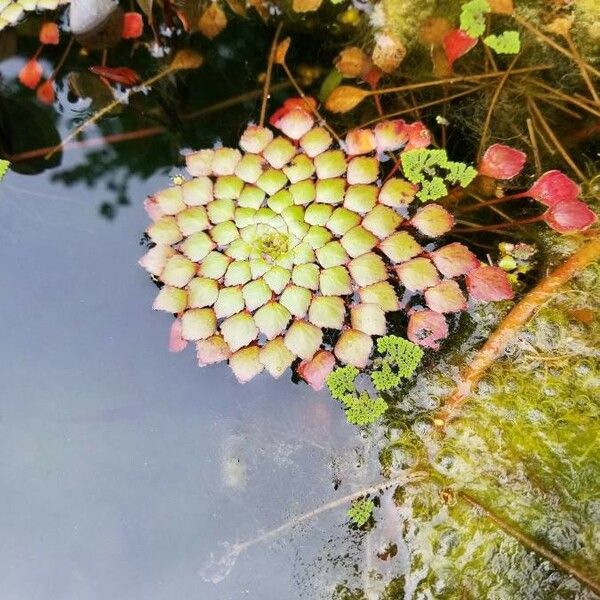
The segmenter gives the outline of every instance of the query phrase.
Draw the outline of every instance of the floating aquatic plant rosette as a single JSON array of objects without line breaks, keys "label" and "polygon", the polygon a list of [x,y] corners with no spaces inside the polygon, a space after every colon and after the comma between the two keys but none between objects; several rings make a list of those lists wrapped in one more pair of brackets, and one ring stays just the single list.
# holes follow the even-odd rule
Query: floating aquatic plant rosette
[{"label": "floating aquatic plant rosette", "polygon": [[265,370],[279,378],[290,366],[315,389],[320,389],[337,363],[365,369],[374,349],[374,338],[387,334],[390,313],[405,312],[407,338],[414,344],[435,350],[448,334],[455,314],[465,310],[468,300],[491,301],[510,299],[514,293],[503,269],[481,262],[463,243],[440,241],[452,228],[455,220],[445,208],[431,200],[446,196],[450,188],[468,185],[478,173],[473,167],[450,161],[443,150],[429,149],[432,137],[421,122],[383,121],[372,129],[351,130],[342,143],[336,143],[326,127],[316,123],[309,105],[293,98],[271,117],[272,128],[249,124],[236,148],[221,147],[193,152],[185,157],[189,178],[181,177],[145,201],[145,208],[153,221],[146,231],[151,247],[139,262],[161,286],[152,308],[176,315],[170,334],[170,350],[179,352],[194,341],[200,367],[227,360],[237,379],[243,384]]}]

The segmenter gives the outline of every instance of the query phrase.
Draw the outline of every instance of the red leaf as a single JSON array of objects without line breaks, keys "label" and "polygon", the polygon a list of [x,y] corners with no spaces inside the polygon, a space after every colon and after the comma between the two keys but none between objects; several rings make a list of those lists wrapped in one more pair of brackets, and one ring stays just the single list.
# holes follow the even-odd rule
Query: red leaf
[{"label": "red leaf", "polygon": [[459,29],[453,29],[444,36],[443,43],[444,50],[451,69],[455,61],[470,51],[477,43],[478,39],[470,37],[467,33]]},{"label": "red leaf", "polygon": [[500,267],[486,265],[482,265],[466,275],[466,284],[471,298],[482,301],[496,301],[512,299],[514,295],[512,287],[506,273]]},{"label": "red leaf", "polygon": [[408,124],[404,127],[404,131],[408,136],[408,141],[403,151],[427,147],[431,144],[431,133],[423,123],[419,121]]},{"label": "red leaf", "polygon": [[113,67],[93,66],[88,69],[93,73],[109,80],[127,86],[135,86],[141,82],[140,76],[132,69],[125,67]]},{"label": "red leaf", "polygon": [[579,200],[563,200],[550,207],[543,216],[543,220],[553,229],[561,233],[568,233],[581,231],[587,228],[597,221],[597,215],[591,210],[587,204]]},{"label": "red leaf", "polygon": [[557,170],[551,170],[541,175],[538,179],[528,191],[527,194],[547,206],[551,207],[559,202],[575,200],[581,192],[581,188],[571,179],[563,173]]},{"label": "red leaf", "polygon": [[447,337],[448,333],[448,326],[445,318],[442,314],[429,310],[422,310],[424,311],[414,312],[410,315],[408,324],[407,333],[408,339],[414,343],[422,346],[431,348],[435,350],[439,349],[439,341]]},{"label": "red leaf", "polygon": [[59,38],[60,36],[58,27],[56,23],[52,22],[47,22],[42,25],[39,34],[39,39],[42,44],[53,45],[59,44]]},{"label": "red leaf", "polygon": [[139,38],[143,32],[143,23],[142,14],[135,12],[126,12],[123,17],[123,28],[121,37],[124,39],[132,39]]},{"label": "red leaf", "polygon": [[308,383],[316,392],[323,388],[327,377],[334,367],[336,362],[333,354],[329,351],[321,350],[310,360],[305,360],[301,362],[297,369],[298,375]]},{"label": "red leaf", "polygon": [[180,352],[184,350],[187,346],[188,342],[182,336],[182,323],[180,318],[174,320],[170,329],[169,340],[169,352]]},{"label": "red leaf", "polygon": [[437,269],[446,277],[451,278],[466,274],[478,267],[480,263],[476,256],[465,246],[460,243],[456,242],[444,246],[433,252],[430,256]]},{"label": "red leaf", "polygon": [[39,101],[45,104],[53,104],[56,98],[52,79],[47,81],[41,84],[37,89],[36,94]]},{"label": "red leaf", "polygon": [[496,179],[505,180],[513,178],[521,172],[528,156],[523,152],[514,148],[501,144],[494,144],[488,148],[482,158],[478,169],[480,174]]},{"label": "red leaf", "polygon": [[36,89],[43,75],[43,70],[41,64],[35,59],[31,59],[21,69],[18,76],[20,83],[31,89]]}]

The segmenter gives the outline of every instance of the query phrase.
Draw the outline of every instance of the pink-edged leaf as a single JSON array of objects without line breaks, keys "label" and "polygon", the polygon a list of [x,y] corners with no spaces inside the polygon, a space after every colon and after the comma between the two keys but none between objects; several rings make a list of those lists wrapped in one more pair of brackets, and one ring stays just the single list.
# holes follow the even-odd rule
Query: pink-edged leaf
[{"label": "pink-edged leaf", "polygon": [[581,192],[580,186],[566,175],[560,171],[556,170],[552,170],[542,174],[526,194],[549,207],[553,206],[559,202],[564,201],[576,200]]},{"label": "pink-edged leaf", "polygon": [[500,180],[508,180],[518,175],[522,170],[528,156],[523,152],[512,147],[501,144],[494,144],[487,149],[482,158],[478,167],[479,174]]},{"label": "pink-edged leaf", "polygon": [[439,349],[439,341],[447,337],[449,331],[445,316],[431,310],[422,310],[424,311],[414,312],[410,315],[407,330],[407,335],[409,340],[418,345],[436,350]]},{"label": "pink-edged leaf", "polygon": [[482,301],[496,301],[512,299],[514,295],[512,287],[506,273],[500,267],[483,265],[466,274],[466,282],[468,291],[471,298]]},{"label": "pink-edged leaf", "polygon": [[171,246],[157,245],[149,250],[144,256],[139,259],[138,264],[144,268],[148,272],[156,277],[160,276],[168,259],[175,255],[175,251]]},{"label": "pink-edged leaf", "polygon": [[331,352],[323,350],[318,352],[311,360],[305,360],[300,363],[297,369],[298,375],[303,379],[316,391],[323,389],[327,377],[331,372],[335,366],[335,357]]},{"label": "pink-edged leaf", "polygon": [[313,126],[314,120],[310,112],[301,108],[296,108],[287,111],[282,115],[278,117],[276,121],[271,120],[271,124],[279,129],[288,137],[294,140],[298,140],[304,136]]},{"label": "pink-edged leaf", "polygon": [[336,344],[334,350],[335,355],[342,363],[352,365],[360,369],[365,368],[368,362],[373,347],[373,343],[370,336],[358,330],[350,329],[343,332]]},{"label": "pink-edged leaf", "polygon": [[284,340],[286,347],[297,356],[303,359],[308,360],[313,357],[321,345],[323,334],[321,329],[305,321],[299,320],[295,320],[286,332]]},{"label": "pink-edged leaf", "polygon": [[471,38],[465,31],[458,29],[453,29],[444,36],[443,43],[443,48],[451,69],[455,61],[470,51],[478,43],[478,38]]},{"label": "pink-edged leaf", "polygon": [[235,376],[239,383],[246,383],[262,372],[265,366],[260,361],[260,349],[256,346],[249,346],[241,349],[232,354],[229,359],[229,364]]},{"label": "pink-edged leaf", "polygon": [[255,125],[249,125],[241,136],[239,144],[244,151],[257,154],[262,152],[272,140],[274,136],[272,131],[268,128]]},{"label": "pink-edged leaf", "polygon": [[404,147],[407,142],[409,137],[406,128],[406,122],[400,118],[396,120],[384,121],[377,124],[374,130],[377,152],[380,154],[384,152],[392,152]]},{"label": "pink-edged leaf", "polygon": [[553,205],[543,214],[543,220],[553,229],[561,233],[571,233],[585,230],[597,221],[597,216],[589,207],[585,202],[578,200],[564,200]]},{"label": "pink-edged leaf", "polygon": [[173,322],[170,329],[169,338],[169,343],[168,348],[170,352],[180,352],[184,350],[188,345],[188,341],[182,337],[182,323],[180,318],[176,318]]},{"label": "pink-edged leaf", "polygon": [[294,361],[295,355],[288,350],[284,343],[283,337],[277,337],[267,342],[260,351],[259,355],[259,359],[271,376],[278,379]]},{"label": "pink-edged leaf", "polygon": [[451,278],[460,276],[468,273],[479,266],[480,262],[477,258],[467,247],[460,243],[456,242],[444,246],[431,253],[430,257],[438,270],[446,277]]},{"label": "pink-edged leaf", "polygon": [[367,334],[381,336],[386,334],[387,328],[384,310],[378,305],[373,303],[361,303],[351,307],[351,322],[352,328]]},{"label": "pink-edged leaf", "polygon": [[196,345],[198,365],[201,367],[226,360],[232,355],[229,347],[221,335],[215,335],[207,339],[199,340]]},{"label": "pink-edged leaf", "polygon": [[404,287],[411,291],[421,291],[436,285],[440,282],[438,272],[434,265],[429,259],[422,257],[418,257],[401,264],[395,267],[398,276]]},{"label": "pink-edged leaf", "polygon": [[151,220],[154,222],[158,221],[165,213],[161,209],[156,201],[153,197],[149,197],[144,200],[143,205],[144,208]]},{"label": "pink-edged leaf", "polygon": [[402,151],[407,151],[415,149],[428,147],[431,144],[432,140],[431,132],[429,130],[423,123],[419,121],[405,125],[405,132],[408,137],[408,142]]},{"label": "pink-edged leaf", "polygon": [[438,237],[450,231],[454,224],[454,218],[448,211],[438,204],[431,203],[419,209],[410,222],[423,234],[430,237]]},{"label": "pink-edged leaf", "polygon": [[432,310],[439,313],[458,312],[465,310],[466,306],[466,300],[457,282],[450,280],[446,280],[431,288],[425,291],[425,300],[428,307]]}]

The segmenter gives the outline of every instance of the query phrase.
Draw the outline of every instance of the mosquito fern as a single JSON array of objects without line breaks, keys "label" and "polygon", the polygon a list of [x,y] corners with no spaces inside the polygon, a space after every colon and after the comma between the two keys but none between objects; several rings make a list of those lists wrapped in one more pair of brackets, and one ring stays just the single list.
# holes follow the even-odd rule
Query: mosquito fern
[{"label": "mosquito fern", "polygon": [[346,406],[346,417],[349,423],[360,426],[369,424],[375,422],[384,414],[388,407],[387,403],[381,397],[372,397],[366,392],[362,392],[358,395],[345,396],[344,403]]},{"label": "mosquito fern", "polygon": [[484,38],[483,41],[486,45],[499,54],[516,54],[520,52],[521,48],[520,32],[513,30],[507,30],[498,35],[490,35]]},{"label": "mosquito fern", "polygon": [[371,374],[371,379],[376,390],[380,391],[384,391],[392,389],[396,387],[401,383],[402,377],[393,370],[389,362],[385,361],[379,370],[374,370]]},{"label": "mosquito fern", "polygon": [[440,149],[432,150],[423,148],[408,151],[403,153],[401,159],[404,176],[412,183],[420,185],[420,189],[416,195],[422,201],[435,200],[448,195],[447,183],[465,187],[471,183],[477,174],[476,169],[464,163],[449,160],[446,151]]},{"label": "mosquito fern", "polygon": [[0,181],[2,181],[8,170],[10,166],[10,162],[6,160],[2,159],[0,159]]},{"label": "mosquito fern", "polygon": [[351,521],[359,527],[363,526],[371,518],[374,508],[374,504],[372,500],[366,499],[356,499],[347,512],[347,514]]},{"label": "mosquito fern", "polygon": [[460,162],[450,161],[446,161],[445,167],[447,170],[446,180],[453,184],[457,184],[464,188],[468,186],[473,181],[477,175],[477,170],[473,167]]},{"label": "mosquito fern", "polygon": [[413,375],[423,356],[423,352],[420,347],[405,339],[398,336],[390,335],[381,337],[377,341],[377,350],[382,355],[380,368],[371,372],[371,379],[374,386],[378,391],[384,391],[392,389],[399,385],[403,379],[409,378]]},{"label": "mosquito fern", "polygon": [[347,366],[334,369],[327,378],[326,383],[331,394],[334,399],[344,402],[344,398],[354,393],[355,391],[355,380],[359,373],[358,369],[348,364]]},{"label": "mosquito fern", "polygon": [[460,17],[460,28],[473,38],[477,38],[483,34],[485,30],[485,14],[490,12],[490,6],[487,0],[472,0],[463,5]]}]

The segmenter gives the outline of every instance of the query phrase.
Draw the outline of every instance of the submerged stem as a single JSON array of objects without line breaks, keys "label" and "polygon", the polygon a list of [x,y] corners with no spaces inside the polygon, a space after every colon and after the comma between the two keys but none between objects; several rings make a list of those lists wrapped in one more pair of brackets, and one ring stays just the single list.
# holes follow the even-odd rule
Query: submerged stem
[{"label": "submerged stem", "polygon": [[421,478],[425,474],[420,472],[407,471],[395,478],[378,482],[370,486],[355,491],[340,498],[331,501],[316,508],[297,516],[292,517],[278,526],[250,540],[243,542],[234,544],[233,549],[238,553],[244,551],[253,546],[264,541],[275,537],[287,530],[305,521],[316,517],[323,513],[338,507],[349,503],[356,499],[370,494],[374,494],[382,489],[386,489],[393,486],[404,485],[411,483]]},{"label": "submerged stem", "polygon": [[600,584],[547,548],[499,516],[483,505],[469,494],[465,492],[459,492],[458,496],[472,506],[477,509],[483,512],[485,516],[506,533],[515,539],[526,548],[541,556],[550,562],[556,567],[567,573],[596,594],[600,594]]}]

